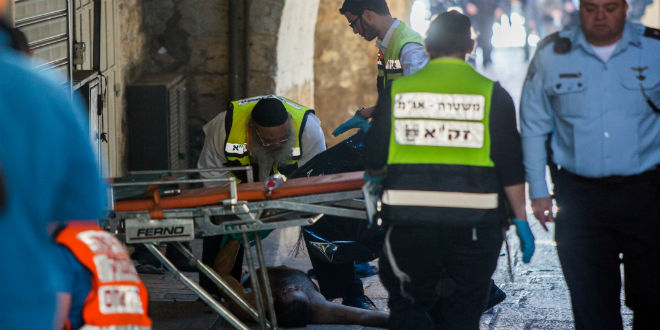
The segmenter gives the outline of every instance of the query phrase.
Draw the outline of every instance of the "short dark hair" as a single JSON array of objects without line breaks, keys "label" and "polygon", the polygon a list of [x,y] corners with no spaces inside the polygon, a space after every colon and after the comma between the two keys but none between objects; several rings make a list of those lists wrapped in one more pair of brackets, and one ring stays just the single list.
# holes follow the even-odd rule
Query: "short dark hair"
[{"label": "short dark hair", "polygon": [[385,0],[345,0],[342,6],[339,11],[342,15],[348,12],[355,15],[360,15],[366,10],[370,10],[380,15],[391,15],[387,4]]},{"label": "short dark hair", "polygon": [[22,31],[17,28],[12,27],[6,22],[0,18],[0,30],[4,30],[9,35],[12,49],[22,52],[26,54],[30,54],[30,50],[28,41],[25,35]]},{"label": "short dark hair", "polygon": [[308,302],[301,298],[296,298],[289,302],[283,302],[279,299],[275,298],[274,305],[278,324],[284,327],[304,327],[311,322],[311,310]]},{"label": "short dark hair", "polygon": [[427,33],[426,44],[429,52],[434,52],[438,54],[452,54],[458,52],[469,52],[472,46],[471,33],[470,29],[471,25],[470,18],[454,10],[438,15],[431,23]]}]

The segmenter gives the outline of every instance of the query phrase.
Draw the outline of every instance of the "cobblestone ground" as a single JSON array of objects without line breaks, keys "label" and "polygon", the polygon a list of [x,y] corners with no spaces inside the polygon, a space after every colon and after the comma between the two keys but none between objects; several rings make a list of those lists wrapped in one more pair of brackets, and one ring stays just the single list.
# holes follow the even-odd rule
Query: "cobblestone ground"
[{"label": "cobblestone ground", "polygon": [[[573,329],[573,323],[569,294],[560,269],[553,238],[555,226],[549,225],[550,232],[545,232],[532,216],[530,222],[536,241],[536,252],[530,264],[522,264],[517,235],[513,226],[507,234],[508,238],[513,281],[509,275],[506,248],[503,246],[497,269],[493,277],[495,281],[507,294],[507,298],[493,310],[484,314],[481,320],[481,329]],[[170,275],[141,275],[150,292],[150,313],[154,321],[154,329],[229,329],[232,328],[201,302],[196,301],[196,296]],[[510,93],[517,105],[526,69],[522,49],[499,49],[494,52],[494,65],[487,70],[479,69],[492,79],[499,80]],[[288,253],[297,237],[294,229],[272,233],[263,243],[268,265],[285,265],[303,270],[311,268],[308,258],[304,253],[295,258]],[[375,275],[364,279],[365,291],[380,309],[387,310],[387,293]],[[364,327],[351,325],[310,325],[305,329],[369,329]],[[626,329],[631,329],[632,321],[632,312],[623,306],[624,325]],[[194,241],[193,249],[199,256],[200,241]],[[196,274],[190,273],[191,277],[196,279]],[[253,329],[259,328],[252,324]]]}]

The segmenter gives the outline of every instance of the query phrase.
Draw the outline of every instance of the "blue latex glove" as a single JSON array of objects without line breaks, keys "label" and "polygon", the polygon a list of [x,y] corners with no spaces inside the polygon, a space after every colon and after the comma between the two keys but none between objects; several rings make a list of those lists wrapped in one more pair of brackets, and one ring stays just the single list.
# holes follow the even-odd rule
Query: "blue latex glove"
[{"label": "blue latex glove", "polygon": [[384,178],[384,176],[372,176],[367,172],[369,171],[364,171],[364,178],[365,184],[369,182],[371,182],[378,185],[381,185]]},{"label": "blue latex glove", "polygon": [[518,236],[520,240],[520,247],[523,254],[523,263],[529,263],[534,253],[535,249],[535,239],[533,235],[528,223],[529,222],[515,218],[512,220],[516,227],[516,231]]},{"label": "blue latex glove", "polygon": [[370,124],[368,120],[361,117],[356,113],[353,117],[348,120],[337,127],[331,134],[335,137],[353,128],[358,128],[366,132],[370,129]]}]

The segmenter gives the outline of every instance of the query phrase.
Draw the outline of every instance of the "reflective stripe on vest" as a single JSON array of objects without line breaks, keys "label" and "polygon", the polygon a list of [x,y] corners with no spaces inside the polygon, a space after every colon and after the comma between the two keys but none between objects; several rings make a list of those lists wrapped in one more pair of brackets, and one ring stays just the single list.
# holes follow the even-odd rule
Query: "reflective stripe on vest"
[{"label": "reflective stripe on vest", "polygon": [[408,43],[414,42],[424,46],[424,40],[418,33],[406,26],[405,22],[400,22],[396,29],[395,29],[387,46],[385,55],[379,51],[377,62],[378,64],[378,89],[382,91],[386,87],[388,83],[402,76],[403,76],[403,69],[400,60],[400,54],[403,47]]},{"label": "reflective stripe on vest", "polygon": [[292,120],[292,133],[296,140],[290,154],[294,161],[291,163],[296,163],[301,156],[301,134],[304,128],[305,121],[307,114],[315,112],[309,108],[296,103],[289,99],[282,97],[270,95],[266,95],[232,102],[231,113],[231,117],[228,116],[226,120],[231,119],[231,124],[227,133],[227,138],[225,144],[225,154],[229,161],[238,161],[243,165],[250,165],[247,145],[248,141],[248,125],[250,118],[251,112],[257,102],[264,98],[275,98],[281,101],[290,115]]},{"label": "reflective stripe on vest", "polygon": [[479,209],[493,209],[498,207],[498,193],[487,193],[483,194],[475,193],[451,192],[411,190],[391,190],[385,190],[382,196],[382,203],[394,206],[415,206],[438,207],[464,208]]},{"label": "reflective stripe on vest", "polygon": [[[462,60],[449,58],[432,59],[425,67],[416,73],[396,80],[392,84],[392,118],[387,165],[389,174],[396,175],[401,168],[418,173],[419,178],[432,169],[457,169],[457,177],[431,186],[439,188],[419,190],[395,178],[390,179],[383,195],[383,203],[395,206],[417,206],[448,207],[472,209],[497,209],[498,188],[494,174],[494,164],[490,158],[489,112],[493,81],[482,76]],[[475,189],[470,180],[479,180],[485,184]]]},{"label": "reflective stripe on vest", "polygon": [[82,315],[84,324],[83,329],[151,329],[151,319],[147,316],[148,296],[146,288],[140,279],[131,260],[123,246],[113,235],[101,229],[97,226],[84,222],[72,222],[59,233],[55,241],[69,248],[78,261],[86,267],[92,274],[92,287],[83,307]]}]

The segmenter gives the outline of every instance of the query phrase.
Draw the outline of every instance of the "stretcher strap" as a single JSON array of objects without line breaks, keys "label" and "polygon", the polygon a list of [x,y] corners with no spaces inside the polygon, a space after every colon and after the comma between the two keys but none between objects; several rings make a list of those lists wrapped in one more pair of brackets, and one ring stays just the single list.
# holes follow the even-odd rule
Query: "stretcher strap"
[{"label": "stretcher strap", "polygon": [[156,186],[156,189],[153,189],[152,194],[154,203],[153,207],[149,210],[150,218],[153,219],[162,219],[164,218],[164,214],[163,210],[160,205],[160,196],[159,191]]}]

